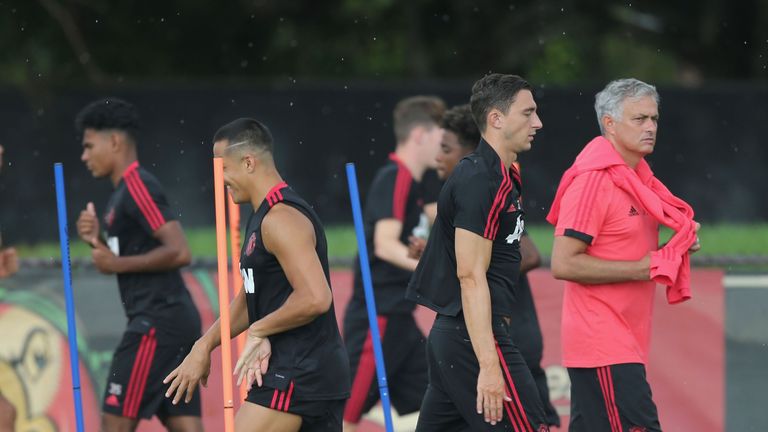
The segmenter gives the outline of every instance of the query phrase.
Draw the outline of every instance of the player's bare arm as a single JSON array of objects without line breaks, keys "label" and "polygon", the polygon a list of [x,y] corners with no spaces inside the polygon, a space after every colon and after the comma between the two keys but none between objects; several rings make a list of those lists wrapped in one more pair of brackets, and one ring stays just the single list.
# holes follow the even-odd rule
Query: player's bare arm
[{"label": "player's bare arm", "polygon": [[490,292],[486,275],[492,254],[492,241],[467,230],[456,228],[455,245],[457,265],[457,276],[460,282],[461,289],[462,307],[467,328],[474,351],[480,366],[477,387],[477,412],[484,415],[485,421],[495,424],[503,419],[503,400],[511,400],[505,394],[504,381],[495,344],[491,321],[492,313]]},{"label": "player's bare arm", "polygon": [[374,254],[379,258],[391,264],[409,271],[415,271],[419,260],[409,257],[408,247],[399,240],[402,233],[403,223],[397,219],[391,218],[379,220],[376,224],[374,230]]},{"label": "player's bare arm", "polygon": [[127,256],[116,256],[101,242],[92,243],[93,248],[92,253],[94,264],[104,273],[121,273],[152,272],[172,270],[188,265],[191,260],[191,254],[180,223],[174,220],[166,223],[155,231],[153,235],[161,244],[157,247],[144,254]]},{"label": "player's bare arm", "polygon": [[326,280],[322,265],[315,249],[316,241],[314,228],[310,220],[295,208],[278,203],[265,217],[261,231],[265,248],[277,258],[293,290],[281,307],[251,325],[248,330],[248,339],[234,370],[238,385],[245,380],[249,388],[255,382],[261,387],[263,374],[267,371],[271,351],[267,337],[272,334],[281,333],[308,323],[329,310],[333,300],[331,290]]},{"label": "player's bare arm", "polygon": [[279,333],[307,324],[320,315],[328,311],[332,303],[332,293],[325,276],[321,262],[315,250],[316,240],[313,225],[299,210],[284,204],[278,204],[264,217],[261,234],[265,248],[277,258],[293,290],[281,307],[250,326],[249,335],[262,338],[272,334]]},{"label": "player's bare arm", "polygon": [[601,259],[588,255],[586,251],[588,244],[582,241],[568,236],[556,236],[553,243],[552,260],[551,266],[553,275],[556,279],[573,281],[584,284],[604,284],[629,281],[645,281],[650,280],[650,254],[637,261],[617,261]]},{"label": "player's bare arm", "polygon": [[536,246],[528,235],[523,235],[520,239],[520,247],[521,259],[520,270],[521,274],[525,274],[525,273],[541,266],[541,256]]}]

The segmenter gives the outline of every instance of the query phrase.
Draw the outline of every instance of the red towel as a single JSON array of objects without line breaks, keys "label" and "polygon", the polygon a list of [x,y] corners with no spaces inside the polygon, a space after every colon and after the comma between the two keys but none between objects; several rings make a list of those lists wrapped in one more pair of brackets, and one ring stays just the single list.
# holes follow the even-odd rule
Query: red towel
[{"label": "red towel", "polygon": [[693,209],[686,202],[672,194],[653,174],[647,162],[642,158],[634,170],[626,164],[610,142],[600,135],[592,140],[580,153],[573,164],[563,175],[550,211],[546,219],[552,224],[556,226],[562,196],[575,177],[585,172],[599,170],[604,170],[610,174],[615,185],[637,199],[643,206],[659,223],[672,229],[676,232],[662,249],[651,252],[650,276],[653,281],[667,286],[667,300],[671,305],[690,299],[690,259],[688,250],[696,242],[696,235]]}]

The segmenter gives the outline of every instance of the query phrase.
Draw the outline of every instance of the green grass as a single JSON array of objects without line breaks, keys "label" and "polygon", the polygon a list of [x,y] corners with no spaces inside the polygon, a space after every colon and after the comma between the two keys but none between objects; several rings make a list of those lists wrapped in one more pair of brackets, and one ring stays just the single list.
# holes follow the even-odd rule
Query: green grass
[{"label": "green grass", "polygon": [[[705,256],[744,255],[761,255],[768,256],[768,224],[715,224],[702,227],[700,237],[703,248],[698,254]],[[326,229],[329,247],[329,255],[334,259],[353,258],[357,251],[356,239],[353,228],[349,226],[331,226]],[[194,228],[185,230],[194,257],[215,257],[216,251],[215,232],[213,228]],[[33,245],[16,245],[17,250],[22,258],[44,258],[59,257],[59,247],[57,243],[42,243]],[[552,227],[548,225],[530,225],[526,228],[543,256],[550,256],[552,247]],[[81,241],[73,237],[71,247],[71,257],[77,258],[90,256],[90,248]],[[662,238],[668,237],[669,231],[662,232]]]}]

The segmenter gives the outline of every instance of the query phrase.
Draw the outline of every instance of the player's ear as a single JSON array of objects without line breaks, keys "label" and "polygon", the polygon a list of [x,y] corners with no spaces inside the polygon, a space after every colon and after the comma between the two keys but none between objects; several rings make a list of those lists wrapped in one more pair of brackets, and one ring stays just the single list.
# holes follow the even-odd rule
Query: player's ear
[{"label": "player's ear", "polygon": [[487,125],[494,128],[501,128],[503,123],[503,118],[504,116],[502,112],[495,108],[494,108],[489,111],[487,118]]},{"label": "player's ear", "polygon": [[606,114],[602,117],[601,121],[603,126],[603,130],[607,133],[612,134],[614,133],[615,122],[612,116]]},{"label": "player's ear", "polygon": [[113,131],[109,133],[109,141],[111,150],[114,152],[119,150],[121,146],[121,137],[118,132],[114,131]]},{"label": "player's ear", "polygon": [[247,173],[252,173],[255,171],[258,161],[256,157],[251,153],[246,153],[243,158],[242,161],[243,166],[245,169]]}]

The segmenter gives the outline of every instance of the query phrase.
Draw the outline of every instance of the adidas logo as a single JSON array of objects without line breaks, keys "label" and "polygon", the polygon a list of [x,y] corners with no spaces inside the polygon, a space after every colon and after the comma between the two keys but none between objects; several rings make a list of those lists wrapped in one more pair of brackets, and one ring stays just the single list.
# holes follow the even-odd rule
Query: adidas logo
[{"label": "adidas logo", "polygon": [[118,407],[120,406],[118,399],[116,395],[112,394],[107,397],[105,401],[106,405],[108,405]]},{"label": "adidas logo", "polygon": [[634,206],[631,206],[629,211],[628,216],[636,216],[640,215],[640,214]]}]

